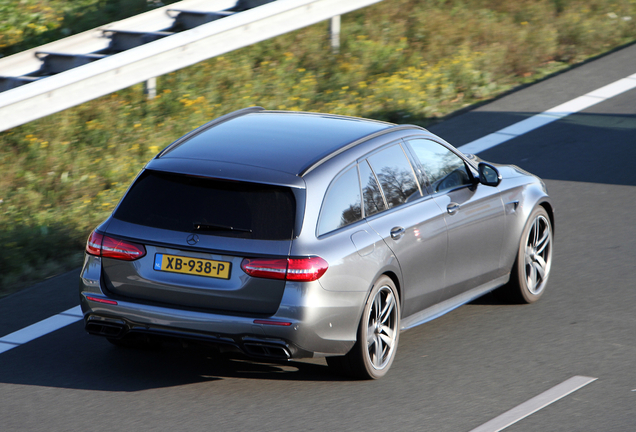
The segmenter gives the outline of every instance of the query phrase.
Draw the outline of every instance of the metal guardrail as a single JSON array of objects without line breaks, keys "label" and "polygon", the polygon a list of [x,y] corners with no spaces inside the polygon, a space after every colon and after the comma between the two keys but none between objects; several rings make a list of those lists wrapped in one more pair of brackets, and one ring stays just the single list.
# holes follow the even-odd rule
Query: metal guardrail
[{"label": "metal guardrail", "polygon": [[0,91],[5,91],[82,65],[135,47],[181,31],[186,30],[235,13],[239,10],[244,10],[275,0],[184,0],[174,5],[167,6],[115,22],[32,49],[14,55],[8,58],[0,59]]},{"label": "metal guardrail", "polygon": [[[223,0],[186,0],[8,57],[0,59],[0,75],[6,78],[0,82],[8,90],[0,92],[0,132],[141,82],[151,81],[156,77],[231,51],[332,18],[332,36],[339,31],[339,16],[383,0],[278,0],[238,13],[232,13],[237,1]],[[338,41],[332,38],[332,47],[337,51]],[[263,4],[268,0],[247,0]]]}]

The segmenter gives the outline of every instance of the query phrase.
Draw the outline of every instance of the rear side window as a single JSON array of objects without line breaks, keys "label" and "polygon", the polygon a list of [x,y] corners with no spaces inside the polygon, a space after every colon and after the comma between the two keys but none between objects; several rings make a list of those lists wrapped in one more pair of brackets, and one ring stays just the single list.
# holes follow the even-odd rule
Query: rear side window
[{"label": "rear side window", "polygon": [[358,174],[355,166],[346,171],[333,182],[329,188],[322,208],[319,221],[318,234],[324,234],[362,219],[360,189]]},{"label": "rear side window", "polygon": [[293,193],[290,188],[242,182],[233,182],[146,170],[137,180],[126,195],[114,215],[118,220],[156,228],[186,232],[197,232],[220,236],[268,240],[287,240],[292,239],[296,205]]},{"label": "rear side window", "polygon": [[365,217],[371,216],[387,209],[378,182],[367,161],[364,161],[359,164],[360,176],[364,201]]}]

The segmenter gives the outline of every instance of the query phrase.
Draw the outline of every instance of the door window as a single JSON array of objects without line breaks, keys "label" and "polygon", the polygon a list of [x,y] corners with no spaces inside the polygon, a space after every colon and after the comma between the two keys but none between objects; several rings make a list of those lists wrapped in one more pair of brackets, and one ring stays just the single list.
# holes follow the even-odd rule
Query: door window
[{"label": "door window", "polygon": [[429,179],[432,187],[435,192],[440,192],[466,185],[472,184],[471,179],[464,162],[460,157],[444,146],[431,140],[423,139],[412,139],[409,143]]}]

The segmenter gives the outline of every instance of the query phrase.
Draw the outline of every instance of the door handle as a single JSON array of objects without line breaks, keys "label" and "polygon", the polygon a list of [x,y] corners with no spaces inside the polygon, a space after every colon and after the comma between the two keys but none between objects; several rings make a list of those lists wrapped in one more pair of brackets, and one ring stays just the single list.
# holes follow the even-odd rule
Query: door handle
[{"label": "door handle", "polygon": [[451,215],[452,215],[456,214],[459,210],[460,209],[460,205],[456,203],[452,202],[447,205],[447,212]]},{"label": "door handle", "polygon": [[397,240],[403,236],[405,232],[405,229],[402,227],[398,226],[391,229],[390,233],[393,240]]}]

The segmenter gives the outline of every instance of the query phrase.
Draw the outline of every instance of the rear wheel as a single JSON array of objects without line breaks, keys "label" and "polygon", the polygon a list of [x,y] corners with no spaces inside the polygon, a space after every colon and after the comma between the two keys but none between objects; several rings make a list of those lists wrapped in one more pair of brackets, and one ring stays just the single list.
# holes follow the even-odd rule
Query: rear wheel
[{"label": "rear wheel", "polygon": [[509,284],[505,288],[513,301],[525,303],[532,303],[538,300],[544,292],[550,272],[552,260],[553,231],[549,216],[544,208],[539,206],[532,213],[523,231],[516,260],[512,270]]},{"label": "rear wheel", "polygon": [[365,306],[358,331],[356,343],[349,353],[340,357],[328,357],[327,362],[329,366],[346,375],[362,379],[376,379],[386,375],[394,359],[399,339],[400,319],[400,309],[398,292],[392,280],[388,276],[383,276],[376,281]]}]

